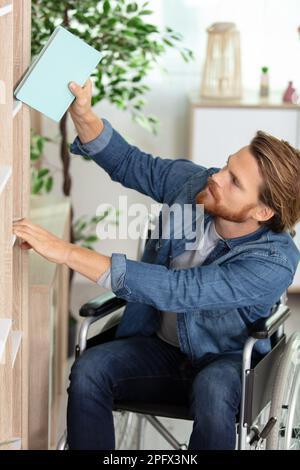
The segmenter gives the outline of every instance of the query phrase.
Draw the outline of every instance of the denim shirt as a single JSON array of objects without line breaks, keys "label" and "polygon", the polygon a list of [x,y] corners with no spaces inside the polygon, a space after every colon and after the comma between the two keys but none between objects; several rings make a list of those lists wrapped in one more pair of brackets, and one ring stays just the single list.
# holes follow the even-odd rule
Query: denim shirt
[{"label": "denim shirt", "polygon": [[[259,318],[269,316],[272,307],[292,282],[299,261],[300,253],[288,232],[276,233],[262,225],[258,230],[245,236],[221,240],[201,266],[184,269],[170,269],[170,261],[185,250],[186,238],[177,239],[171,229],[170,238],[149,239],[141,261],[128,260],[125,254],[113,253],[111,259],[111,277],[112,289],[116,296],[126,300],[127,304],[116,334],[117,338],[139,335],[153,335],[160,325],[160,310],[177,312],[177,332],[181,350],[195,363],[210,355],[229,353],[241,353],[248,335],[248,326]],[[208,177],[221,169],[203,167],[185,159],[171,159],[154,157],[129,144],[111,125],[107,120],[103,119],[104,129],[96,139],[83,145],[77,136],[71,147],[72,154],[87,155],[109,174],[112,180],[142,193],[163,204],[190,204],[196,206],[195,197],[206,185]],[[261,340],[256,345],[256,350],[260,353],[268,352],[269,340]],[[204,212],[204,228],[211,219],[211,215]]]}]

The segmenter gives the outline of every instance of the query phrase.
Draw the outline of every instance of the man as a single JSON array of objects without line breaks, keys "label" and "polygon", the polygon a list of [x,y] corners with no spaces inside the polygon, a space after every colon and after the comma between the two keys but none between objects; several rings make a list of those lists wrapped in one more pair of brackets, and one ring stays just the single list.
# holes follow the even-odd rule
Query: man
[{"label": "man", "polygon": [[[173,231],[169,239],[149,240],[141,262],[129,260],[123,254],[113,253],[111,258],[62,241],[27,220],[15,223],[14,232],[24,240],[24,248],[32,248],[51,261],[65,264],[94,281],[111,288],[116,295],[127,300],[128,304],[118,328],[115,340],[87,350],[74,364],[71,374],[68,409],[68,442],[71,449],[114,449],[113,400],[189,403],[194,424],[189,443],[190,450],[235,448],[235,424],[241,397],[241,356],[249,325],[259,318],[268,316],[271,308],[291,283],[299,260],[299,253],[289,233],[300,218],[300,154],[287,143],[261,132],[257,133],[252,142],[229,157],[225,168],[204,168],[184,159],[174,160],[155,158],[130,145],[113,129],[108,121],[99,119],[91,109],[91,81],[82,88],[75,84],[69,86],[76,98],[69,110],[79,135],[71,146],[74,154],[87,154],[116,181],[151,197],[158,202],[169,205],[204,204],[204,235],[200,249],[186,250],[186,239],[175,239]],[[269,342],[261,341],[256,351],[256,360],[269,350]]]}]

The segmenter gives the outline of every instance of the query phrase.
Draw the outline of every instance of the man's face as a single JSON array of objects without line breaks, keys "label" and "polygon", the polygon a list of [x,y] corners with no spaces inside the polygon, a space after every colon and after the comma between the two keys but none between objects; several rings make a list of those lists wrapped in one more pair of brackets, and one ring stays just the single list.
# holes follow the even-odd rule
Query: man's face
[{"label": "man's face", "polygon": [[234,222],[245,222],[251,218],[256,220],[261,206],[258,199],[259,193],[259,189],[263,182],[256,159],[250,152],[248,145],[229,157],[226,165],[217,173],[208,178],[208,182],[204,190],[197,194],[196,201],[199,204],[203,204],[206,211],[215,216]]}]

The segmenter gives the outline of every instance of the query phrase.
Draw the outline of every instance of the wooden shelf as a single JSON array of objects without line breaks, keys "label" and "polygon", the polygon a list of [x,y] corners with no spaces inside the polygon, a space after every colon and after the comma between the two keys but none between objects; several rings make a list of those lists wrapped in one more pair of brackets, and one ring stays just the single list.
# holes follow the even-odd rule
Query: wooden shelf
[{"label": "wooden shelf", "polygon": [[2,7],[0,7],[0,17],[7,15],[7,14],[12,12],[13,10],[13,6],[12,4],[8,4]]},{"label": "wooden shelf", "polygon": [[288,110],[295,109],[300,110],[300,103],[286,103],[282,102],[282,92],[276,91],[270,93],[269,97],[260,97],[257,91],[245,90],[241,99],[236,99],[202,98],[195,92],[190,94],[188,98],[192,107],[211,108],[241,108],[274,109]]},{"label": "wooden shelf", "polygon": [[1,194],[5,187],[12,173],[12,169],[11,166],[0,166],[0,194]]}]

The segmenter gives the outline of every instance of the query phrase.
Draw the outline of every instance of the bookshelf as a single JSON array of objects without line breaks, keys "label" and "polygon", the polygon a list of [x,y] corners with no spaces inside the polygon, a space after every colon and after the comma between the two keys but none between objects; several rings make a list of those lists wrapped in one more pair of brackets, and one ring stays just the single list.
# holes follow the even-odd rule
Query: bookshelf
[{"label": "bookshelf", "polygon": [[28,216],[29,207],[30,117],[28,107],[13,99],[13,91],[30,62],[31,0],[0,0],[0,167],[0,210],[2,221],[0,228],[0,392],[0,449],[28,449],[28,443],[28,322],[28,252],[23,252],[15,241],[12,231],[12,219]]}]

